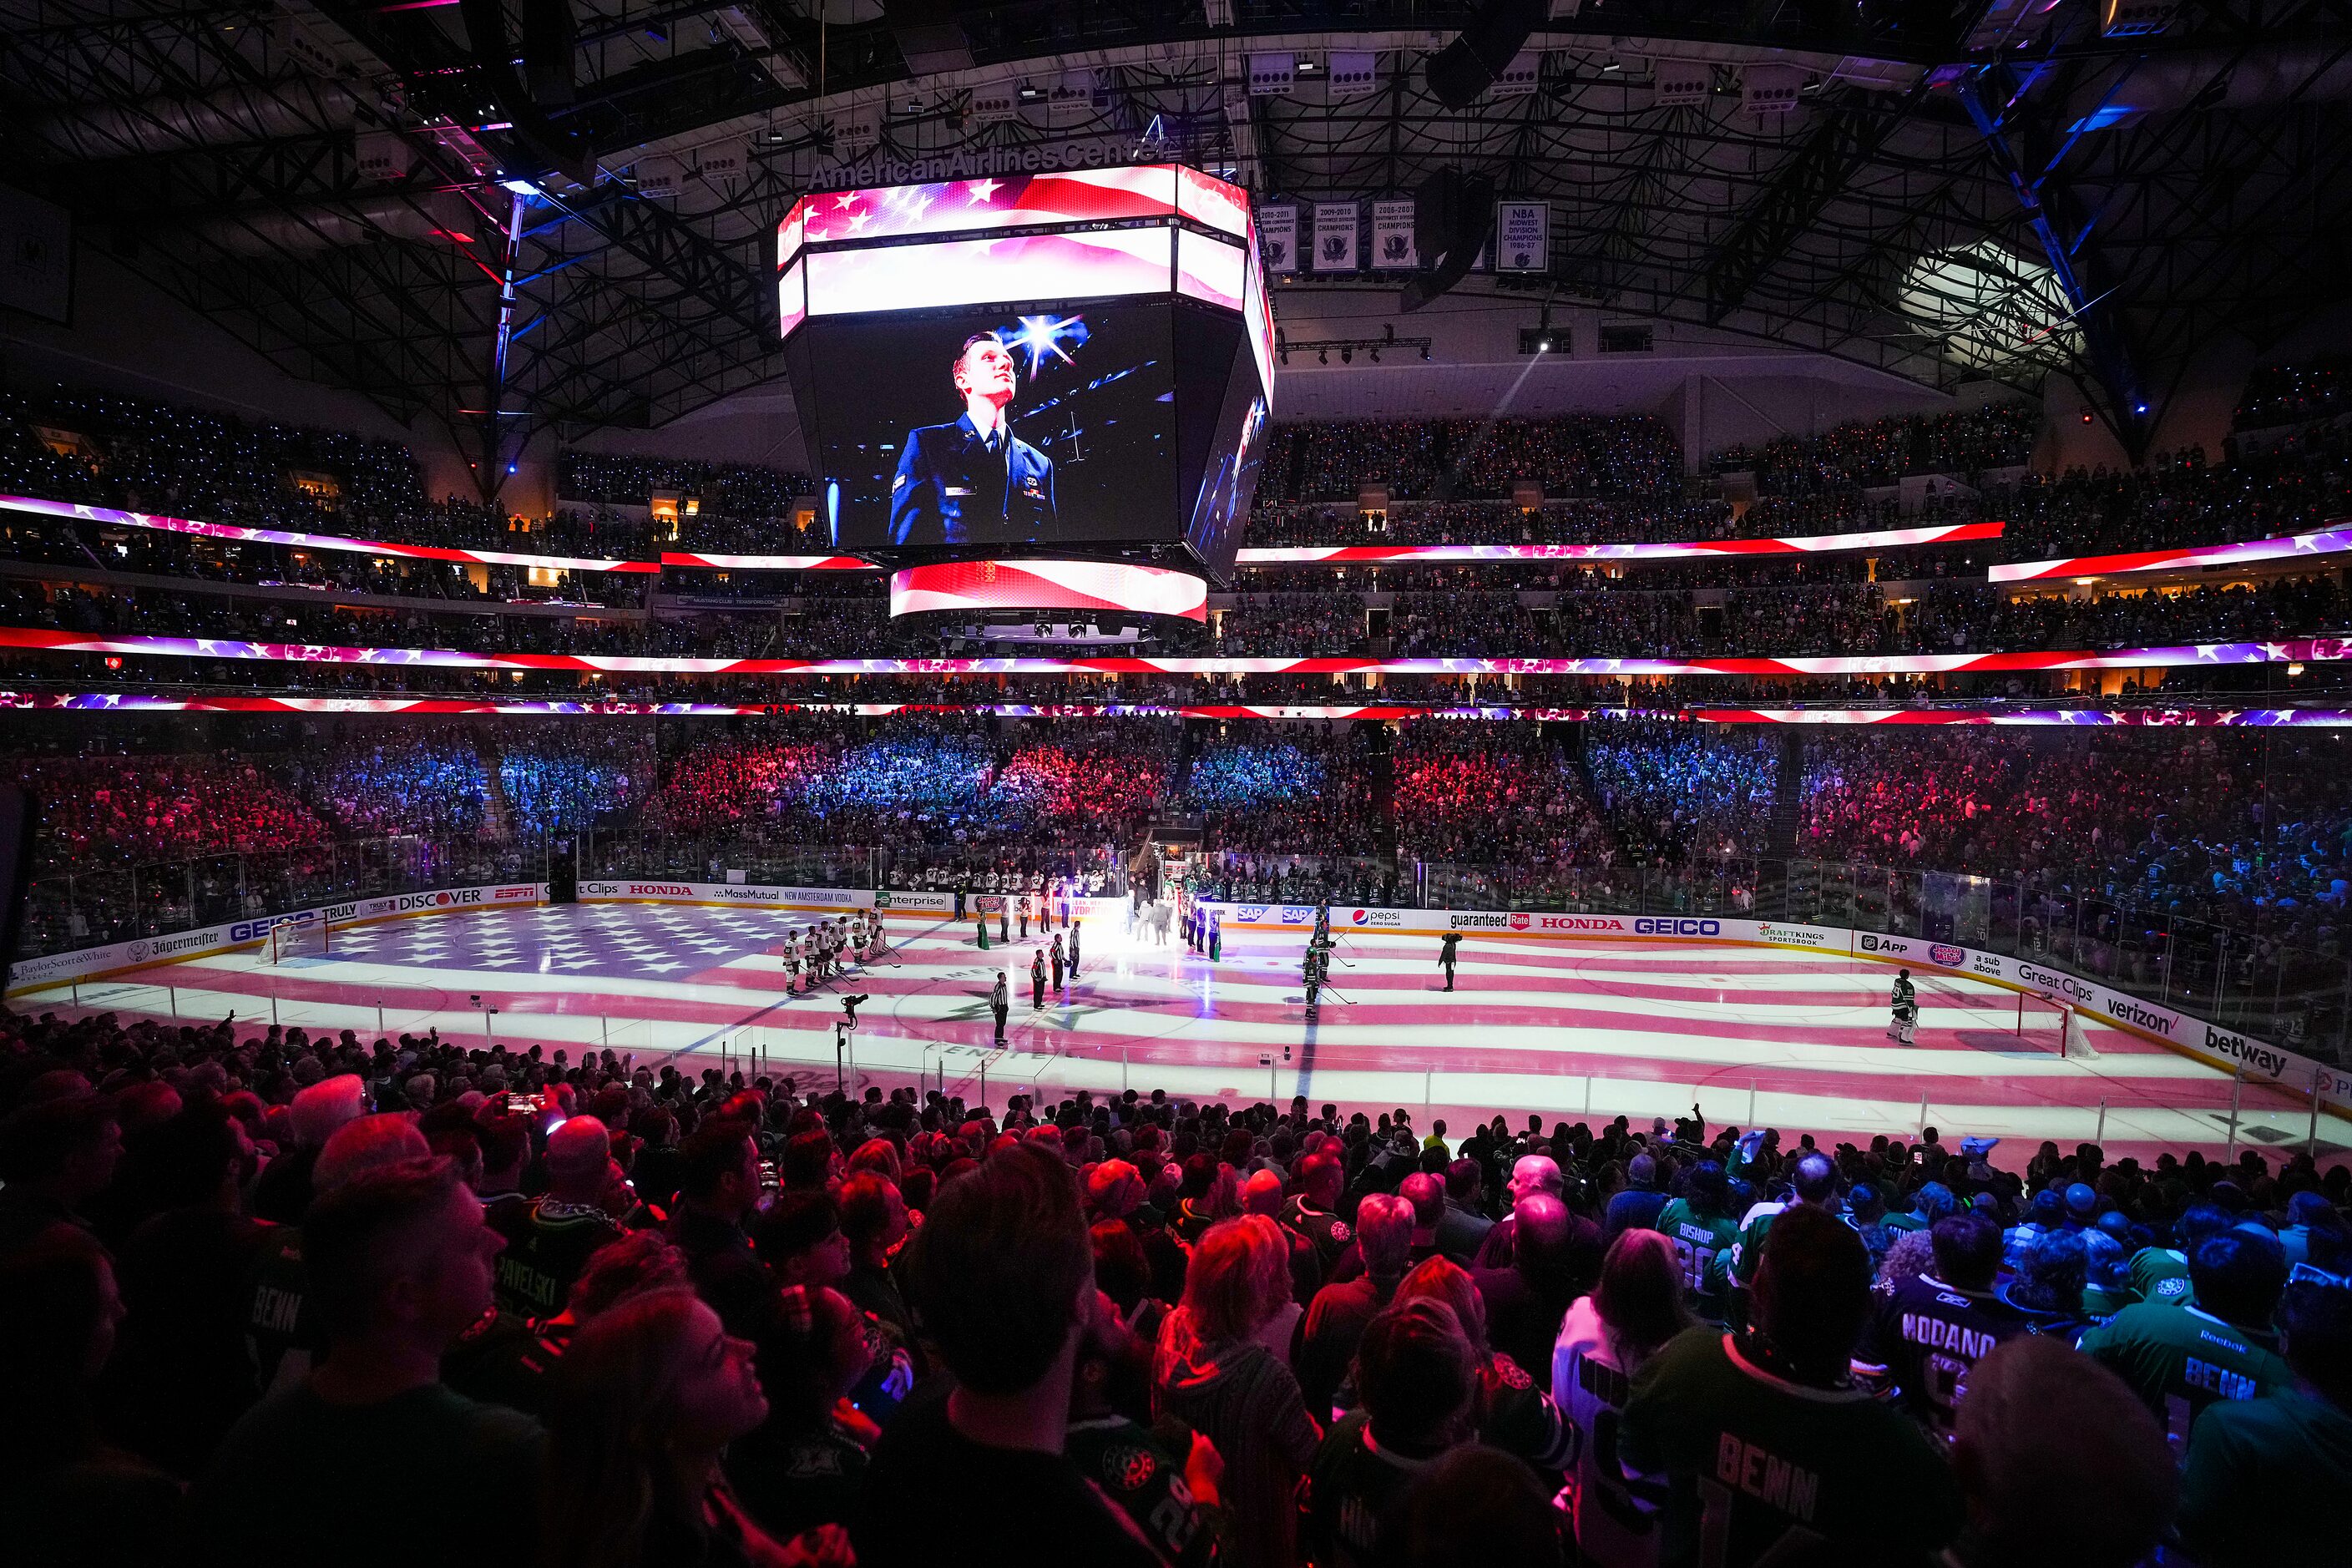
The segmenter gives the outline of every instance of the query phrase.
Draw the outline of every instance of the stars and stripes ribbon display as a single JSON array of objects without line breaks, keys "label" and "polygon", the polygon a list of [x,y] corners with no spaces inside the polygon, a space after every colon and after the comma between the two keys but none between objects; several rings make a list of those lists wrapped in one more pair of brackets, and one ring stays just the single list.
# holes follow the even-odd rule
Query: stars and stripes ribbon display
[{"label": "stars and stripes ribbon display", "polygon": [[0,627],[0,650],[418,668],[683,675],[1181,675],[1584,676],[1600,677],[1725,675],[1798,678],[1866,675],[2000,673],[2333,662],[2352,658],[2352,639],[2309,638],[2113,649],[1934,654],[1738,657],[1698,658],[1256,658],[1216,657],[719,658],[668,656],[487,653],[429,647],[350,647],[134,634],[100,635],[27,627]]},{"label": "stars and stripes ribbon display", "polygon": [[1531,705],[1274,704],[1259,705],[786,702],[743,704],[602,702],[409,697],[289,697],[0,691],[0,710],[287,713],[361,716],[479,715],[572,718],[746,717],[793,714],[879,718],[898,713],[965,713],[1030,719],[1181,718],[1244,721],[1341,720],[1569,722],[1613,718],[1663,718],[1713,724],[1744,724],[2125,728],[2158,727],[2352,728],[2352,709],[2243,709],[2219,705],[2094,709],[1962,706],[1888,708],[1830,707],[1781,709],[1577,707]]},{"label": "stars and stripes ribbon display", "polygon": [[2048,578],[2097,576],[2242,565],[2303,557],[2316,558],[2352,552],[2352,520],[2332,520],[2329,528],[2305,533],[2235,543],[2182,547],[1993,565],[1988,578],[1994,582],[2036,581]]}]

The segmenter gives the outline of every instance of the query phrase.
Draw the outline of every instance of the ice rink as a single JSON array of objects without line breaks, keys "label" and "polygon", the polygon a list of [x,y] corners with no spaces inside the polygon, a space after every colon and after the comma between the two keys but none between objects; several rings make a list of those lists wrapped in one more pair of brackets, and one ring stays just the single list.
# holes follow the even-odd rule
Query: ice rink
[{"label": "ice rink", "polygon": [[[633,1052],[641,1060],[756,1069],[831,1088],[842,991],[870,994],[838,1066],[861,1086],[929,1083],[1001,1106],[1007,1093],[1165,1089],[1172,1097],[1323,1101],[1445,1117],[1454,1136],[1494,1113],[1572,1121],[1685,1114],[1696,1100],[1708,1120],[1854,1139],[1916,1135],[1924,1116],[1951,1142],[1967,1133],[2069,1143],[2099,1136],[2113,1154],[2227,1144],[2232,1079],[2174,1052],[2094,1023],[2084,1036],[2094,1055],[2062,1058],[2056,1010],[2030,1003],[2021,1037],[2015,993],[1942,973],[1922,981],[1916,1048],[1885,1038],[1890,969],[1875,963],[1775,949],[1466,935],[1454,994],[1444,994],[1434,938],[1342,933],[1320,1007],[1308,1013],[1299,976],[1300,934],[1255,933],[1228,942],[1219,962],[1091,926],[1084,931],[1084,971],[1043,1008],[1032,1007],[1029,966],[1038,939],[979,950],[970,924],[894,916],[887,957],[811,994],[785,996],[779,950],[816,914],[672,905],[602,904],[479,910],[336,930],[330,953],[268,964],[249,949],[136,971],[20,997],[19,1008],[94,1010],[355,1031],[362,1039],[436,1026],[446,1039]],[[2285,1151],[2312,1135],[2308,1101],[2248,1082],[2239,1099],[2240,1145]],[[1005,1047],[995,1047],[987,997],[996,971],[1011,970],[1013,1004]],[[2322,1152],[2352,1142],[2352,1123],[2329,1114],[2316,1125]]]}]

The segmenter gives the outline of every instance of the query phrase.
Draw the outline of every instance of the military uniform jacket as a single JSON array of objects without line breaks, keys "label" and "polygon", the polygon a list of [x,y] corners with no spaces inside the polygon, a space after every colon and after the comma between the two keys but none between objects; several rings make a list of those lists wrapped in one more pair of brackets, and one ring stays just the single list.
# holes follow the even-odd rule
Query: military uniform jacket
[{"label": "military uniform jacket", "polygon": [[900,547],[1029,541],[1050,528],[1055,518],[1053,465],[1044,454],[1000,425],[1000,449],[992,453],[965,415],[952,424],[913,428],[891,483],[890,542]]}]

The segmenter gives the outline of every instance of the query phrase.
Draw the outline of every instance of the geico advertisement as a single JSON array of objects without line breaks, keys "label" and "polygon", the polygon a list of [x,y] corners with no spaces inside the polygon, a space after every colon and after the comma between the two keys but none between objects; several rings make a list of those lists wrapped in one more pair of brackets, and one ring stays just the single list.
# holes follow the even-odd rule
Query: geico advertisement
[{"label": "geico advertisement", "polygon": [[809,908],[846,910],[867,907],[873,895],[862,889],[789,887],[761,884],[695,882],[677,879],[647,878],[582,880],[577,886],[578,897],[584,901],[671,901],[773,908]]}]

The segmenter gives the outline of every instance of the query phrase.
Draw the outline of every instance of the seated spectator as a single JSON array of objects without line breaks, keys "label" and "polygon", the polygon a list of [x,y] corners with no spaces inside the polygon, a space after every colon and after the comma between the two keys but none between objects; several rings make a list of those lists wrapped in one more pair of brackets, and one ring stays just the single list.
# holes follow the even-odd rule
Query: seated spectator
[{"label": "seated spectator", "polygon": [[1387,1521],[1412,1479],[1430,1461],[1472,1436],[1476,1378],[1474,1352],[1451,1310],[1439,1300],[1426,1298],[1395,1305],[1366,1326],[1356,1359],[1356,1377],[1363,1406],[1336,1424],[1314,1454],[1302,1498],[1302,1542],[1307,1558],[1320,1568],[1370,1568],[1383,1562]]},{"label": "seated spectator", "polygon": [[1784,1215],[1769,1234],[1755,1287],[1754,1327],[1742,1333],[1695,1328],[1654,1355],[1637,1376],[1621,1424],[1620,1455],[1638,1502],[1663,1514],[1662,1562],[1685,1563],[1702,1561],[1702,1533],[1721,1546],[1723,1563],[1753,1565],[1776,1552],[1806,1552],[1838,1561],[1921,1562],[1950,1542],[1960,1523],[1960,1497],[1941,1454],[1908,1416],[1877,1402],[1848,1378],[1848,1363],[1871,1310],[1867,1258],[1858,1237],[1832,1215],[1802,1206]]},{"label": "seated spectator", "polygon": [[142,1568],[174,1558],[180,1489],[173,1479],[130,1453],[106,1445],[100,1435],[95,1388],[113,1349],[121,1308],[108,1258],[95,1239],[78,1228],[61,1224],[0,1258],[0,1519],[6,1520],[7,1556],[26,1568]]},{"label": "seated spectator", "polygon": [[1223,1491],[1234,1523],[1233,1559],[1242,1568],[1284,1568],[1296,1555],[1290,1495],[1312,1458],[1319,1436],[1289,1366],[1255,1336],[1292,1299],[1288,1247],[1274,1221],[1253,1215],[1222,1222],[1205,1233],[1192,1259],[1182,1303],[1163,1326],[1153,1366],[1154,1409],[1175,1416],[1210,1438],[1224,1459]]},{"label": "seated spectator", "polygon": [[[2159,1428],[2119,1379],[2053,1338],[2029,1336],[2004,1341],[1977,1363],[1970,1373],[1969,1397],[1960,1406],[1952,1453],[1953,1468],[1966,1500],[1966,1523],[1947,1559],[1958,1568],[2135,1568],[2158,1545],[2172,1515],[2179,1483]],[[2272,1473],[2271,1511],[2292,1516],[2297,1510],[2275,1505],[2296,1495]]]},{"label": "seated spectator", "polygon": [[[420,1562],[509,1566],[535,1554],[530,1513],[515,1503],[538,1485],[541,1431],[516,1412],[476,1405],[441,1384],[438,1363],[450,1343],[492,1305],[492,1264],[502,1244],[446,1160],[395,1163],[353,1178],[315,1203],[303,1224],[303,1267],[329,1348],[326,1362],[302,1382],[260,1404],[232,1429],[190,1500],[193,1559],[210,1565],[337,1563],[412,1568]],[[383,1507],[384,1477],[404,1477],[398,1508]]]},{"label": "seated spectator", "polygon": [[551,1387],[544,1479],[539,1492],[538,1561],[548,1568],[583,1564],[629,1564],[647,1568],[676,1568],[717,1563],[759,1563],[776,1562],[782,1549],[752,1521],[726,1483],[719,1461],[729,1444],[752,1431],[769,1415],[749,1342],[727,1334],[714,1311],[688,1290],[673,1289],[635,1297],[594,1318],[577,1333]]},{"label": "seated spectator", "polygon": [[1070,1171],[1057,1155],[1034,1142],[998,1151],[979,1166],[944,1184],[905,1259],[909,1303],[956,1384],[944,1398],[901,1412],[877,1446],[851,1531],[860,1568],[927,1568],[943,1560],[1007,1565],[1028,1561],[1034,1547],[1017,1531],[989,1527],[1012,1498],[1053,1522],[1056,1548],[1075,1562],[1155,1568],[1160,1556],[1065,1457],[1076,1355],[1097,1301],[1085,1224]]}]

